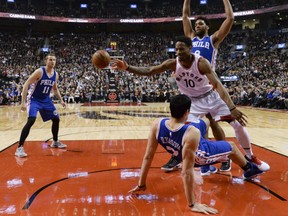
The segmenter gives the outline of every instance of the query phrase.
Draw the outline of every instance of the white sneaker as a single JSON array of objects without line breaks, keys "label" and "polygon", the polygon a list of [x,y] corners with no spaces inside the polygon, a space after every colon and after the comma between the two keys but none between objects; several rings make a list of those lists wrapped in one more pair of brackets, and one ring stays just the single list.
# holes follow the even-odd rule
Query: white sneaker
[{"label": "white sneaker", "polygon": [[252,155],[251,159],[250,157],[249,159],[245,154],[245,157],[247,160],[256,164],[258,168],[259,169],[264,172],[268,171],[269,169],[270,171],[270,166],[265,162],[258,159],[256,156]]},{"label": "white sneaker", "polygon": [[24,147],[22,146],[20,147],[19,147],[16,149],[15,156],[20,157],[27,157],[27,155],[24,150]]},{"label": "white sneaker", "polygon": [[261,171],[265,172],[270,170],[270,168],[269,164],[263,161],[262,160],[260,165],[257,164],[257,166]]},{"label": "white sneaker", "polygon": [[64,144],[59,141],[53,141],[51,145],[49,146],[52,148],[58,148],[62,149],[67,147],[68,146]]}]

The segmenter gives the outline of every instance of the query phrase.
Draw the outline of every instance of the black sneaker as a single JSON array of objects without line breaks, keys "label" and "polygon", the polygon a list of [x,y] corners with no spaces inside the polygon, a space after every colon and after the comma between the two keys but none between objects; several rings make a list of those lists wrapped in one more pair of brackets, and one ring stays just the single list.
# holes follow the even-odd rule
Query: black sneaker
[{"label": "black sneaker", "polygon": [[172,156],[168,162],[160,168],[163,170],[168,171],[172,171],[181,167],[181,162],[179,162],[175,156]]},{"label": "black sneaker", "polygon": [[222,164],[220,168],[220,171],[225,172],[227,172],[231,170],[231,159],[230,159],[226,162],[222,162]]},{"label": "black sneaker", "polygon": [[251,163],[253,162],[247,162],[250,164],[250,168],[249,169],[245,171],[243,175],[245,179],[250,179],[254,178],[258,175],[263,173],[263,171],[262,171],[258,168],[257,164]]}]

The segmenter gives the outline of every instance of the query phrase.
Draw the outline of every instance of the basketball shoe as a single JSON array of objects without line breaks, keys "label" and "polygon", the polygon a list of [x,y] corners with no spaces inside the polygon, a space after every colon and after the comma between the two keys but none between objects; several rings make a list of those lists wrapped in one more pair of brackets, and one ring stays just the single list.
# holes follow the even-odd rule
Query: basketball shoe
[{"label": "basketball shoe", "polygon": [[204,165],[206,166],[201,166],[201,176],[209,176],[211,172],[213,174],[217,172],[218,170],[215,166],[211,165]]},{"label": "basketball shoe", "polygon": [[24,147],[22,146],[20,147],[19,147],[16,149],[15,156],[20,157],[27,157],[27,155],[24,150]]},{"label": "basketball shoe", "polygon": [[248,162],[250,166],[250,168],[249,169],[245,171],[243,175],[245,179],[249,179],[253,178],[262,173],[263,173],[263,171],[259,169],[258,165],[252,162],[249,162],[248,160]]},{"label": "basketball shoe", "polygon": [[164,165],[160,168],[163,170],[168,171],[172,171],[176,169],[181,168],[181,162],[179,162],[175,156],[172,156],[170,160]]},{"label": "basketball shoe", "polygon": [[61,148],[59,149],[65,148],[68,146],[64,144],[59,141],[53,141],[51,145],[49,146],[52,148]]},{"label": "basketball shoe", "polygon": [[252,155],[251,158],[249,158],[245,155],[246,160],[253,163],[257,165],[257,166],[261,171],[265,172],[269,170],[270,170],[270,166],[265,162],[258,159],[256,156]]},{"label": "basketball shoe", "polygon": [[231,170],[231,159],[230,159],[226,162],[222,162],[220,169],[221,172],[227,172]]}]

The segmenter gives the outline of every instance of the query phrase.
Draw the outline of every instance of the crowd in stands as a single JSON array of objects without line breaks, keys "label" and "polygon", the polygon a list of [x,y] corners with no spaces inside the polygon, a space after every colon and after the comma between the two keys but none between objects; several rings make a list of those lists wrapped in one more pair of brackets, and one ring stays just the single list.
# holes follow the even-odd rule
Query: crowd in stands
[{"label": "crowd in stands", "polygon": [[[156,0],[146,1],[138,0],[131,2],[137,4],[137,8],[130,8],[131,1],[127,0],[116,1],[114,0],[99,1],[87,0],[84,2],[89,6],[86,8],[80,8],[80,4],[84,1],[66,1],[62,0],[54,1],[53,0],[47,1],[29,0],[31,1],[15,1],[14,3],[10,3],[5,0],[0,0],[0,12],[18,13],[25,14],[49,16],[86,18],[146,18],[171,17],[180,17],[182,13],[182,1],[168,0]],[[232,6],[235,12],[248,10],[265,8],[287,4],[287,0],[240,0],[242,1],[234,0],[230,0]],[[193,5],[192,11],[192,15],[209,14],[223,13],[224,9],[222,0],[213,0],[213,5],[218,5],[217,7],[209,5],[209,0],[206,5],[201,5],[199,0],[191,0],[191,5]]]},{"label": "crowd in stands", "polygon": [[[151,32],[133,33],[99,33],[95,34],[37,33],[29,30],[27,34],[0,31],[0,104],[12,104],[20,101],[22,86],[30,74],[37,68],[44,64],[43,60],[47,52],[53,51],[57,57],[57,70],[60,76],[59,89],[66,102],[79,103],[105,100],[108,90],[109,75],[112,71],[96,69],[91,63],[91,56],[96,50],[110,47],[111,42],[117,42],[116,49],[111,51],[110,55],[125,59],[131,65],[145,66],[158,64],[170,57],[175,57],[175,53],[167,52],[167,48],[174,47],[175,36],[183,33],[172,32],[160,33]],[[228,81],[222,80],[236,104],[281,109],[287,109],[287,49],[278,49],[276,44],[287,42],[287,33],[280,33],[272,34],[267,31],[253,30],[245,30],[236,32],[232,31],[220,46],[217,62],[217,75],[225,77],[237,77]],[[4,12],[66,17],[120,18],[135,18],[180,17],[182,12],[182,2],[171,0],[134,1],[138,5],[138,9],[129,9],[131,1],[117,1],[113,0],[99,1],[87,0],[88,9],[79,9],[80,1],[40,1],[34,0],[9,3],[5,0],[0,0],[0,12]],[[116,78],[120,101],[164,102],[168,100],[171,95],[178,93],[177,87],[171,76],[171,71],[152,77],[140,77],[121,71],[114,71]],[[285,4],[286,0],[257,0],[253,1],[247,0],[242,1],[230,0],[235,12],[259,8],[266,8]],[[222,0],[213,0],[213,5],[217,4],[220,7],[212,7],[208,5],[200,5],[198,0],[191,0],[192,10],[192,15],[223,13],[224,9]],[[244,44],[243,50],[235,50],[235,44]]]},{"label": "crowd in stands", "polygon": [[[45,45],[57,55],[56,69],[60,75],[59,88],[62,95],[67,103],[72,103],[98,101],[104,101],[107,95],[110,70],[98,70],[91,64],[91,56],[98,49],[109,47],[110,41],[117,41],[117,48],[115,52],[110,52],[110,55],[125,59],[131,65],[145,66],[158,64],[170,57],[175,57],[175,53],[168,53],[166,48],[174,46],[173,41],[177,34],[171,33],[126,33],[72,34],[43,35],[39,33],[32,36],[26,36],[15,33],[1,33],[0,34],[0,70],[1,74],[0,93],[0,103],[5,105],[20,101],[22,84],[34,70],[44,64],[43,60],[46,53],[40,48]],[[275,45],[287,41],[287,34],[268,35],[264,32],[248,31],[229,34],[220,48],[217,62],[218,66],[217,71],[219,77],[224,76],[229,77],[236,76],[238,79],[223,82],[236,104],[279,109],[288,109],[287,68],[287,49],[278,49]],[[171,70],[160,75],[149,77],[136,76],[124,71],[112,71],[116,76],[116,81],[121,101],[163,102],[168,100],[171,95],[178,93],[177,87],[171,78]],[[247,45],[243,51],[235,51],[235,41],[241,41]]]}]

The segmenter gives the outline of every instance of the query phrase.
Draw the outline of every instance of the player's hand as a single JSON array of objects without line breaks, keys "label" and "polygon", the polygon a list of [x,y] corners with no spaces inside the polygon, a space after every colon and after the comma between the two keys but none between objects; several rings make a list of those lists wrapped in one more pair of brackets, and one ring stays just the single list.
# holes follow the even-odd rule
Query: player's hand
[{"label": "player's hand", "polygon": [[172,79],[173,78],[176,78],[176,74],[174,70],[171,74]]},{"label": "player's hand", "polygon": [[21,103],[20,107],[21,111],[26,111],[26,107],[25,103]]},{"label": "player's hand", "polygon": [[61,101],[61,104],[64,109],[66,109],[66,103],[63,101]]},{"label": "player's hand", "polygon": [[191,210],[195,212],[203,213],[207,215],[212,214],[217,214],[218,212],[218,210],[214,208],[207,206],[209,205],[199,203],[195,203],[193,207],[190,207]]},{"label": "player's hand", "polygon": [[123,60],[124,61],[117,59],[115,59],[112,64],[111,67],[112,69],[116,69],[125,70],[129,67],[128,66],[127,62]]},{"label": "player's hand", "polygon": [[247,116],[239,110],[236,108],[235,109],[231,111],[232,116],[243,126],[246,126],[247,120]]},{"label": "player's hand", "polygon": [[134,193],[140,191],[145,191],[146,189],[146,185],[139,187],[137,184],[137,186],[130,190],[128,193]]}]

